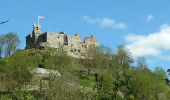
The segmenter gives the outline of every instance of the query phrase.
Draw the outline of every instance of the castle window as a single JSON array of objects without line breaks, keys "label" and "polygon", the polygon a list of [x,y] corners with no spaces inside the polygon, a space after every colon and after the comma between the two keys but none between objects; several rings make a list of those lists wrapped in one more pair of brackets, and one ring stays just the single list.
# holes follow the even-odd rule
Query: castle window
[{"label": "castle window", "polygon": [[73,50],[70,51],[73,52]]},{"label": "castle window", "polygon": [[76,49],[73,50],[76,51]]},{"label": "castle window", "polygon": [[59,39],[59,36],[58,37]]},{"label": "castle window", "polygon": [[79,52],[82,50],[78,49],[78,53]]},{"label": "castle window", "polygon": [[39,30],[39,27],[36,27],[37,30]]}]

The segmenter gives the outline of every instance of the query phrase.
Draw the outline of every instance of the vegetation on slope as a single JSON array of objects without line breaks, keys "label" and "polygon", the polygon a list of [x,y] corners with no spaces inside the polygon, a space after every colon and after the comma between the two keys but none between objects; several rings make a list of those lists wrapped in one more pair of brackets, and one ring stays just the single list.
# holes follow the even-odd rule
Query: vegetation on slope
[{"label": "vegetation on slope", "polygon": [[[120,46],[113,52],[110,48],[103,46],[99,47],[90,47],[87,53],[87,58],[83,59],[74,58],[68,55],[62,48],[58,49],[49,48],[44,50],[35,49],[23,50],[17,50],[16,52],[5,57],[0,58],[0,99],[3,100],[60,100],[92,100],[127,100],[170,100],[170,91],[165,79],[167,78],[166,73],[159,67],[153,71],[149,70],[147,65],[144,59],[140,58],[137,66],[131,66],[134,61],[130,53],[125,46]],[[31,71],[36,68],[40,68],[58,70],[62,76],[55,78],[51,76],[35,81],[35,85],[39,88],[34,88],[33,82],[34,76]],[[30,88],[27,87],[31,84]]]}]

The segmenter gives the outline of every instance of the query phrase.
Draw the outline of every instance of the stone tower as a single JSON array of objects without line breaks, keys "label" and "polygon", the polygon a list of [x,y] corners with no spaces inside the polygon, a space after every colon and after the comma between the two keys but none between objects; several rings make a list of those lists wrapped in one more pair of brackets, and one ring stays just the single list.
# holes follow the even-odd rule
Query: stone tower
[{"label": "stone tower", "polygon": [[35,46],[37,44],[37,40],[39,36],[41,33],[41,26],[37,24],[33,24],[32,38],[34,40],[32,41],[34,44]]}]

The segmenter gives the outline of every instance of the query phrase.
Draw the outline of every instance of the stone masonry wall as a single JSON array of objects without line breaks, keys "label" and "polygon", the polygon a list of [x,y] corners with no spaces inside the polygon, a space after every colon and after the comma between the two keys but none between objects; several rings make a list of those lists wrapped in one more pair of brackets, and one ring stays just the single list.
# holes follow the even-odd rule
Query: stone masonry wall
[{"label": "stone masonry wall", "polygon": [[[63,46],[65,51],[67,51],[71,56],[78,57],[85,56],[86,54],[87,48],[88,50],[89,45],[93,45],[98,46],[97,40],[93,36],[89,37],[86,37],[82,42],[81,37],[79,33],[76,33],[76,34],[72,36],[68,35],[63,32],[57,32],[59,33],[54,32],[50,32],[40,33],[38,32],[41,32],[40,27],[40,25],[37,31],[37,27],[37,26],[34,25],[33,29],[32,34],[29,34],[26,38],[26,49],[33,48],[42,47],[46,47],[59,48],[59,46]],[[36,31],[37,32],[39,33],[37,35]]]}]

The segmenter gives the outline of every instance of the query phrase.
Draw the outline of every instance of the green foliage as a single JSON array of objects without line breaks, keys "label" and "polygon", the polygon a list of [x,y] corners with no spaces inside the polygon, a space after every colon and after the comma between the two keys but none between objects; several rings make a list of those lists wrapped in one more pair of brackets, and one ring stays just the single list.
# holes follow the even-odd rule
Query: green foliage
[{"label": "green foliage", "polygon": [[163,80],[166,78],[167,78],[166,73],[161,67],[156,67],[154,71],[154,75],[155,74]]},{"label": "green foliage", "polygon": [[144,99],[155,100],[159,98],[160,98],[160,94],[164,96],[161,100],[168,100],[165,97],[166,97],[168,90],[168,86],[166,84],[165,80],[159,79],[163,76],[160,76],[156,75],[146,68],[142,70],[135,70],[131,71],[132,76],[131,81],[132,81],[131,83],[133,87],[135,90],[135,95],[137,98]]},{"label": "green foliage", "polygon": [[67,53],[65,51],[53,49],[48,49],[47,51],[41,52],[43,53],[39,55],[42,55],[42,57],[41,61],[40,61],[43,66],[48,69],[52,69],[57,70],[61,73],[64,73],[66,71],[70,71],[77,66],[73,58],[67,55]]},{"label": "green foliage", "polygon": [[32,68],[37,66],[34,57],[28,56],[28,53],[25,51],[17,51],[15,54],[6,59],[6,65],[5,70],[6,70],[4,78],[7,79],[3,81],[12,81],[8,84],[4,84],[8,91],[12,92],[13,91],[17,91],[19,90],[26,84],[30,81],[32,77],[31,70]]},{"label": "green foliage", "polygon": [[[159,67],[154,70],[156,71],[151,71],[147,68],[147,64],[145,63],[144,59],[140,59],[137,67],[132,67],[133,58],[127,49],[123,46],[118,47],[116,51],[112,52],[110,48],[103,46],[98,47],[90,47],[87,52],[88,57],[81,59],[74,58],[68,55],[62,48],[56,49],[50,48],[42,50],[37,49],[21,50],[16,51],[15,53],[7,58],[0,58],[0,92],[2,92],[0,99],[8,100],[16,98],[22,100],[25,98],[28,100],[57,100],[55,99],[62,100],[70,99],[72,100],[76,99],[81,100],[81,99],[92,100],[139,100],[169,100],[169,96],[170,90],[166,83],[165,79],[167,78],[166,74],[163,69]],[[58,70],[61,76],[54,79],[50,74],[48,78],[39,78],[41,79],[35,82],[39,89],[33,91],[27,90],[26,86],[31,83],[34,78],[33,74],[31,73],[32,69],[39,67],[49,69]],[[44,85],[40,83],[44,81]],[[41,88],[39,87],[47,87],[45,88]]]},{"label": "green foliage", "polygon": [[6,63],[5,59],[1,59],[0,57],[0,74],[4,73],[5,71]]},{"label": "green foliage", "polygon": [[94,87],[95,85],[95,77],[89,76],[90,77],[81,79],[81,84],[86,87]]}]

